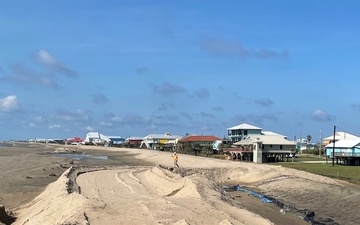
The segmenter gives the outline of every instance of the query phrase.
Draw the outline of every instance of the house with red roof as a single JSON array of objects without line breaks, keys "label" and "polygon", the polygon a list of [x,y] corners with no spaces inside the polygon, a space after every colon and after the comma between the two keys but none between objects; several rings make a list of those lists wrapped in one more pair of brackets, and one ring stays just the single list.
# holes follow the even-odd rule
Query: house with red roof
[{"label": "house with red roof", "polygon": [[66,139],[66,144],[79,144],[84,140],[79,137],[73,137],[71,138]]},{"label": "house with red roof", "polygon": [[200,152],[200,149],[206,146],[210,146],[213,150],[213,146],[214,142],[221,140],[221,138],[211,135],[198,135],[190,134],[192,135],[187,135],[182,138],[178,141],[178,147],[179,149],[183,149],[187,147],[191,147],[195,152],[197,147]]}]

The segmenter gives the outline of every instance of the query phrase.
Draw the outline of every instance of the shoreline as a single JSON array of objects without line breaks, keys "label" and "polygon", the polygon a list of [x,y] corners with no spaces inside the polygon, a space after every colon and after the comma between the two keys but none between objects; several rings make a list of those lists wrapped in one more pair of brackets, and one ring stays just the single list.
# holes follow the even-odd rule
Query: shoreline
[{"label": "shoreline", "polygon": [[[277,192],[271,189],[267,190],[275,181],[271,181],[270,177],[275,176],[281,177],[284,172],[292,176],[296,173],[296,180],[302,180],[306,178],[308,174],[285,169],[277,166],[259,165],[222,160],[216,160],[208,158],[184,155],[180,154],[180,162],[184,169],[191,171],[191,173],[206,174],[214,179],[218,184],[226,182],[241,184],[248,184],[256,190],[258,189],[270,194],[273,192],[272,196],[276,196]],[[109,160],[101,160],[102,166],[115,169],[121,167],[131,164],[135,166],[148,166],[153,167],[162,163],[166,167],[172,167],[171,152],[160,152],[151,150],[137,149],[127,149],[93,146],[71,146],[71,149],[75,149],[78,152],[84,152],[97,155],[104,153],[109,156]],[[280,214],[279,209],[270,207],[262,202],[258,199],[253,199],[245,194],[235,193],[235,196],[232,196],[236,201],[248,204],[247,208],[254,210],[261,209],[266,213],[262,216],[269,217],[273,217],[272,220],[278,219],[282,220],[286,217]],[[100,163],[100,161],[93,160],[88,160],[83,161],[74,160],[75,164],[66,164],[69,166],[82,166],[79,164],[89,164],[89,166]],[[324,185],[335,185],[342,188],[341,184],[333,180],[322,177]],[[323,220],[327,218],[329,222],[323,224],[338,224],[329,220],[329,217],[324,216],[315,209],[309,209],[316,212],[316,216]],[[254,170],[271,171],[270,176],[259,173]],[[287,197],[284,196],[285,200],[292,200],[296,195],[291,195]],[[299,218],[295,218],[299,224],[307,224]],[[42,149],[34,152],[38,154],[44,152],[44,145]],[[251,180],[261,174],[261,179]],[[297,188],[303,188],[300,181]],[[286,189],[284,191],[285,195],[288,194]],[[312,179],[316,179],[320,176],[316,176]],[[214,162],[216,162],[216,166],[214,168]],[[320,206],[322,202],[316,204]],[[1,157],[1,147],[0,152],[0,161]],[[117,161],[121,158],[122,162]],[[48,185],[56,181],[56,180],[49,183]],[[9,210],[15,210],[10,207]],[[252,175],[247,174],[249,171]],[[196,165],[195,169],[192,165]],[[69,163],[69,160],[64,160]],[[287,204],[289,202],[283,201]],[[287,179],[281,180],[286,181]],[[235,168],[240,167],[240,169]],[[0,192],[1,197],[2,192]]]}]

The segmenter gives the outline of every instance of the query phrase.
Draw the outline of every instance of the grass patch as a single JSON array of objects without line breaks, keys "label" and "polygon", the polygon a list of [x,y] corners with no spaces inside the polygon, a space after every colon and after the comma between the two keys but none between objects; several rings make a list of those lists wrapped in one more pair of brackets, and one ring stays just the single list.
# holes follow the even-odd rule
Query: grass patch
[{"label": "grass patch", "polygon": [[321,175],[332,178],[344,180],[348,181],[355,184],[360,184],[360,166],[354,166],[336,165],[332,166],[332,162],[330,161],[327,163],[300,163],[302,162],[296,163],[276,163],[276,165],[280,165],[284,167],[296,169],[304,171],[315,174]]},{"label": "grass patch", "polygon": [[302,157],[294,158],[294,161],[298,162],[305,161],[322,161],[326,162],[326,158],[321,157],[323,158],[314,157],[304,156],[306,157],[300,156]]}]

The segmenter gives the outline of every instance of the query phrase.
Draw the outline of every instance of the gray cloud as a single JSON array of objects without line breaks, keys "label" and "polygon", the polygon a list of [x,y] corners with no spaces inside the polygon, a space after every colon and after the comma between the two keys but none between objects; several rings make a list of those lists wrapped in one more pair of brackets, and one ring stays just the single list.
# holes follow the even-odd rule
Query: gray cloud
[{"label": "gray cloud", "polygon": [[153,115],[153,119],[154,118],[161,121],[178,121],[179,119],[180,118],[176,115],[168,115],[170,114],[162,115],[155,115],[157,114]]},{"label": "gray cloud", "polygon": [[251,121],[256,122],[254,123],[259,124],[261,125],[265,123],[263,122],[267,120],[270,121],[274,121],[274,122],[278,121],[278,117],[274,114],[270,113],[269,114],[255,115],[247,115],[247,118]]},{"label": "gray cloud", "polygon": [[11,71],[9,75],[6,75],[0,78],[3,81],[18,84],[32,84],[49,87],[55,88],[59,86],[55,78],[61,74],[71,77],[78,76],[74,71],[67,67],[58,60],[51,55],[45,50],[40,50],[33,54],[33,58],[34,60],[47,68],[46,72],[41,72],[34,70],[23,64],[19,63],[16,64],[11,67]]},{"label": "gray cloud", "polygon": [[179,115],[184,118],[191,120],[192,120],[192,116],[188,113],[184,112],[180,112]]},{"label": "gray cloud", "polygon": [[201,89],[193,91],[193,95],[199,98],[206,98],[210,96],[210,92],[206,89],[205,88],[201,88]]},{"label": "gray cloud", "polygon": [[273,105],[274,103],[272,100],[268,99],[264,98],[266,99],[259,99],[255,100],[255,103],[262,106],[267,107]]},{"label": "gray cloud", "polygon": [[58,85],[53,74],[49,73],[39,73],[33,70],[22,64],[18,63],[11,67],[11,69],[12,75],[2,77],[1,80],[12,83],[21,84],[32,84],[49,87],[55,88],[59,86]]},{"label": "gray cloud", "polygon": [[329,114],[318,109],[311,113],[311,118],[316,121],[331,121],[335,120],[335,116]]},{"label": "gray cloud", "polygon": [[350,106],[352,110],[360,112],[360,104],[354,104]]},{"label": "gray cloud", "polygon": [[202,117],[213,118],[214,116],[212,114],[205,112],[201,112],[200,115]]},{"label": "gray cloud", "polygon": [[239,120],[241,124],[243,122],[246,123],[250,123],[262,125],[266,121],[278,121],[278,117],[274,114],[270,113],[266,114],[262,114],[258,115],[250,114],[243,116],[245,115],[238,115],[232,118],[233,123],[239,123]]},{"label": "gray cloud", "polygon": [[218,111],[224,111],[223,107],[219,106],[215,106],[214,108],[213,106],[213,110]]},{"label": "gray cloud", "polygon": [[186,92],[186,89],[184,88],[183,87],[168,83],[169,82],[165,82],[161,85],[152,84],[153,89],[154,93],[156,93],[164,95],[174,94],[178,94]]},{"label": "gray cloud", "polygon": [[104,95],[99,93],[100,94],[96,94],[92,96],[92,101],[97,104],[104,104],[109,102],[108,98]]},{"label": "gray cloud", "polygon": [[140,67],[136,69],[136,73],[139,74],[143,74],[148,72],[148,68],[144,67]]},{"label": "gray cloud", "polygon": [[250,50],[242,46],[240,42],[235,40],[233,41],[229,41],[218,39],[207,39],[202,42],[201,46],[200,46],[202,50],[211,55],[220,56],[232,57],[245,58],[255,57],[260,59],[283,58],[288,58],[288,52],[284,50],[280,51],[266,49],[262,48],[259,50]]},{"label": "gray cloud", "polygon": [[122,124],[127,125],[139,127],[142,127],[148,125],[148,126],[152,124],[152,120],[148,118],[146,118],[136,113],[129,113],[124,117],[122,121],[123,121]]},{"label": "gray cloud", "polygon": [[66,66],[48,52],[44,50],[40,50],[34,53],[34,60],[40,63],[52,71],[71,77],[77,76],[77,73],[75,72],[71,69]]},{"label": "gray cloud", "polygon": [[86,112],[79,109],[74,111],[70,111],[63,109],[56,109],[55,112],[56,116],[55,114],[56,119],[72,122],[73,121],[88,121],[91,119],[90,114],[90,112]]},{"label": "gray cloud", "polygon": [[161,103],[161,104],[158,108],[159,111],[166,111],[170,108],[174,108],[176,106],[172,103],[167,102],[165,103]]}]

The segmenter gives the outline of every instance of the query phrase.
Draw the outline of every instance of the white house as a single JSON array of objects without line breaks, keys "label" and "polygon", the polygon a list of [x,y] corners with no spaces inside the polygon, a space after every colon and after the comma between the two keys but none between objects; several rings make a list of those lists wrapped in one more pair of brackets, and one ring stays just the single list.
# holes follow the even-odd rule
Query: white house
[{"label": "white house", "polygon": [[110,139],[106,136],[98,132],[90,132],[86,134],[86,137],[84,141],[84,144],[89,145],[93,144],[94,145],[104,145],[105,143],[110,142]]},{"label": "white house", "polygon": [[[253,162],[258,163],[275,161],[279,160],[283,160],[283,159],[293,155],[295,152],[295,143],[286,139],[285,139],[283,135],[250,135],[245,139],[236,143],[232,144],[237,147],[241,147],[246,150],[243,152],[248,152],[248,151],[252,152],[252,158]],[[234,154],[242,154],[242,151],[239,152]]]},{"label": "white house", "polygon": [[238,125],[227,129],[228,133],[228,139],[232,141],[232,143],[234,143],[245,139],[249,136],[247,135],[256,135],[256,134],[260,135],[261,133],[262,128],[261,128],[245,123]]},{"label": "white house", "polygon": [[325,146],[326,156],[328,157],[332,157],[334,150],[335,156],[360,156],[360,139],[358,140],[354,140],[342,139],[344,140],[339,140],[334,143],[329,143],[329,144]]},{"label": "white house", "polygon": [[360,137],[346,132],[335,132],[335,137],[332,135],[323,139],[323,145],[325,145],[325,146],[331,143],[335,138],[335,142],[339,141],[340,140],[360,140]]},{"label": "white house", "polygon": [[164,145],[169,144],[175,144],[182,136],[177,135],[173,135],[166,133],[164,134],[150,134],[144,137],[141,143],[140,148],[144,146],[149,149],[161,149]]}]

